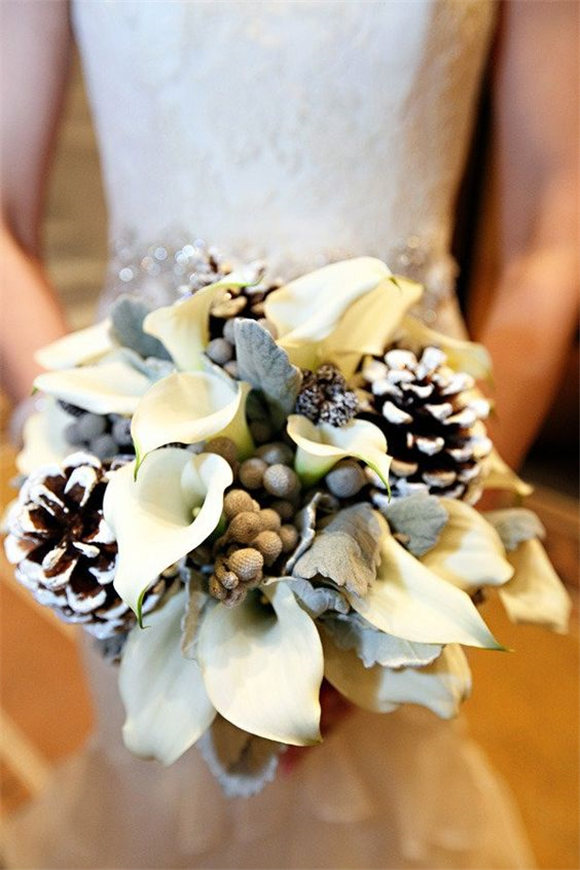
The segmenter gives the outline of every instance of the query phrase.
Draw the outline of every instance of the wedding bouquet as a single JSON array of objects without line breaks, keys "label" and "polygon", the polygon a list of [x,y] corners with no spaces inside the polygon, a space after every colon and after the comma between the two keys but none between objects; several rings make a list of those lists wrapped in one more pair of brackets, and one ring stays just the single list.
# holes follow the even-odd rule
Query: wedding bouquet
[{"label": "wedding bouquet", "polygon": [[332,264],[284,285],[266,283],[255,270],[216,273],[172,305],[150,311],[139,298],[120,297],[105,322],[65,338],[39,353],[46,369],[34,385],[45,397],[45,407],[29,421],[19,465],[25,479],[9,517],[6,551],[18,577],[38,601],[95,635],[105,655],[119,664],[119,686],[126,713],[123,737],[132,753],[170,764],[197,742],[228,794],[249,794],[273,777],[279,755],[287,744],[303,746],[320,742],[320,690],[323,678],[356,706],[386,714],[404,703],[422,704],[441,717],[452,717],[470,690],[470,673],[462,645],[502,650],[475,607],[484,590],[495,586],[510,617],[564,631],[570,603],[541,546],[542,526],[534,514],[520,507],[481,514],[473,506],[485,488],[506,488],[523,497],[529,490],[497,456],[484,428],[489,405],[475,384],[490,373],[487,353],[481,346],[435,333],[411,313],[422,292],[420,285],[392,274],[381,261],[366,257]]}]

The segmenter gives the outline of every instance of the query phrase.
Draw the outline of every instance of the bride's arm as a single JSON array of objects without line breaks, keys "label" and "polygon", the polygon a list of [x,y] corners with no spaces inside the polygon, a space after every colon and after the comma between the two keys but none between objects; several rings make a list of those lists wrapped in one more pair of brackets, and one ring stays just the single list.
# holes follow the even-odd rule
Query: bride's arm
[{"label": "bride's arm", "polygon": [[30,394],[32,379],[36,371],[32,358],[34,350],[63,334],[66,328],[62,311],[42,269],[40,255],[40,229],[44,190],[51,149],[61,107],[69,60],[70,33],[67,3],[62,0],[47,2],[22,2],[18,0],[4,0],[1,4],[0,51],[1,62],[0,89],[1,106],[0,175],[1,210],[0,237],[1,312],[0,323],[0,358],[3,388],[16,400]]},{"label": "bride's arm", "polygon": [[472,293],[471,328],[475,336],[487,345],[493,357],[496,387],[497,419],[494,437],[502,456],[514,466],[521,462],[547,412],[562,373],[578,323],[579,184],[578,101],[578,4],[570,2],[520,2],[506,2],[495,71],[491,175],[485,206],[482,237]]}]

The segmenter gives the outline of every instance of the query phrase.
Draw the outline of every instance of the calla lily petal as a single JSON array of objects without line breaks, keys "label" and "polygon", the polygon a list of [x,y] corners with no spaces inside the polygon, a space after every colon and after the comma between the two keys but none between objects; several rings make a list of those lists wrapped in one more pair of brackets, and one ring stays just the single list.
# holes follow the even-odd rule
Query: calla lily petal
[{"label": "calla lily petal", "polygon": [[325,341],[322,356],[325,361],[335,362],[347,378],[351,376],[363,356],[369,354],[382,355],[405,314],[421,297],[423,290],[421,285],[404,278],[391,276],[385,279],[372,291],[359,298],[349,307],[332,333]]},{"label": "calla lily petal", "polygon": [[34,355],[35,361],[45,369],[50,370],[64,369],[96,362],[103,356],[116,348],[117,344],[111,336],[111,319],[106,319],[94,325],[71,333],[45,347],[38,350]]},{"label": "calla lily petal", "polygon": [[[319,724],[320,717],[319,690],[323,675],[323,658],[321,642],[314,623],[297,603],[292,592],[284,582],[278,582],[249,595],[243,603],[230,609],[221,604],[207,614],[200,631],[198,653],[208,695],[219,713],[239,728],[261,737],[294,745],[310,745],[320,741]],[[263,592],[271,606],[264,606],[260,599]]]},{"label": "calla lily petal", "polygon": [[385,532],[381,541],[381,562],[378,569],[376,581],[372,584],[364,598],[349,596],[351,606],[373,625],[382,631],[412,641],[428,643],[459,643],[480,648],[503,649],[490,632],[468,595],[430,571],[391,536],[384,522]]},{"label": "calla lily petal", "polygon": [[503,460],[495,448],[494,448],[485,462],[485,468],[483,482],[483,489],[494,489],[511,491],[520,497],[524,498],[532,494],[534,488],[518,477]]},{"label": "calla lily petal", "polygon": [[94,366],[85,366],[64,371],[47,372],[38,376],[33,384],[37,389],[96,414],[112,414],[131,415],[136,409],[141,398],[150,387],[151,381],[147,376],[119,357]]},{"label": "calla lily petal", "polygon": [[467,591],[490,585],[498,586],[508,582],[513,575],[513,568],[505,557],[505,550],[497,531],[481,514],[464,502],[455,499],[441,498],[440,502],[448,514],[448,521],[441,531],[437,545],[421,557],[421,561],[429,570],[456,586]]},{"label": "calla lily petal", "polygon": [[390,712],[402,703],[414,703],[427,707],[439,716],[446,719],[457,715],[461,702],[471,693],[471,675],[465,655],[460,646],[451,644],[445,647],[440,655],[432,664],[422,668],[404,668],[397,670],[376,666],[366,669],[354,651],[341,651],[328,640],[323,640],[325,659],[325,677],[338,691],[359,707],[375,712]]},{"label": "calla lily petal", "polygon": [[490,355],[483,345],[471,341],[454,338],[431,329],[415,317],[408,315],[402,320],[402,329],[405,336],[405,341],[418,350],[430,345],[438,346],[447,356],[447,360],[450,367],[456,370],[468,373],[477,380],[490,379],[492,367]]},{"label": "calla lily petal", "polygon": [[331,264],[301,277],[269,294],[265,303],[265,315],[276,327],[279,344],[283,347],[321,341],[331,334],[349,306],[358,298],[371,291],[391,273],[384,263],[376,258],[361,257]]},{"label": "calla lily petal", "polygon": [[144,631],[137,627],[131,631],[124,648],[119,673],[119,686],[126,713],[123,736],[126,747],[136,755],[148,759],[155,759],[169,766],[199,739],[215,718],[216,712],[207,695],[199,666],[196,662],[182,656],[180,648],[181,624],[185,609],[187,593],[184,589],[172,597],[160,609],[150,613],[148,630]]},{"label": "calla lily petal", "polygon": [[65,437],[65,430],[72,421],[72,417],[64,411],[52,397],[47,397],[43,408],[29,417],[23,428],[23,450],[17,455],[16,464],[19,472],[23,474],[29,474],[40,466],[52,464],[59,464],[73,449]]},{"label": "calla lily petal", "polygon": [[121,598],[139,615],[143,594],[159,574],[204,541],[215,529],[221,517],[224,491],[233,481],[231,467],[222,457],[212,454],[193,455],[189,451],[178,448],[165,448],[154,453],[143,468],[137,480],[134,480],[134,462],[129,463],[112,474],[104,497],[104,515],[116,538],[119,551],[114,585]]},{"label": "calla lily petal", "polygon": [[239,411],[242,404],[243,393],[239,385],[230,379],[205,372],[181,372],[172,374],[154,384],[143,397],[133,417],[131,430],[136,450],[138,468],[146,455],[157,448],[173,442],[193,444],[214,436],[229,425]]},{"label": "calla lily petal", "polygon": [[202,369],[204,364],[204,352],[209,340],[209,317],[210,309],[215,300],[226,293],[228,288],[245,286],[249,283],[240,275],[232,274],[225,279],[200,289],[190,297],[175,304],[157,309],[149,314],[144,320],[143,327],[145,332],[158,338],[170,353],[177,367],[182,371]]},{"label": "calla lily petal", "polygon": [[341,427],[335,427],[326,423],[313,424],[309,419],[301,415],[289,415],[287,428],[288,434],[298,447],[295,460],[295,469],[306,485],[312,485],[328,472],[340,459],[347,457],[355,457],[373,469],[387,486],[391,459],[387,452],[387,443],[384,435],[379,428],[369,421],[353,420]]},{"label": "calla lily petal", "polygon": [[499,594],[510,619],[516,623],[536,624],[544,626],[558,633],[566,633],[572,605],[571,599],[562,583],[556,574],[541,543],[536,538],[521,542],[513,552],[508,553],[508,558],[515,570],[514,578],[499,590]]}]

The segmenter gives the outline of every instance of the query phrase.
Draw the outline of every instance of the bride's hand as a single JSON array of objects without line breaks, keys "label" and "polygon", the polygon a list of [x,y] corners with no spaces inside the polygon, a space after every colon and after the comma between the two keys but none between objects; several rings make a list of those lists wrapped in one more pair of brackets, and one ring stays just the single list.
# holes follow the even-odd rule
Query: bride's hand
[{"label": "bride's hand", "polygon": [[[324,680],[321,689],[320,699],[322,712],[321,719],[321,731],[324,739],[354,710],[353,706],[328,683]],[[283,774],[290,774],[300,762],[311,747],[304,747],[290,746],[280,759],[280,766]]]}]

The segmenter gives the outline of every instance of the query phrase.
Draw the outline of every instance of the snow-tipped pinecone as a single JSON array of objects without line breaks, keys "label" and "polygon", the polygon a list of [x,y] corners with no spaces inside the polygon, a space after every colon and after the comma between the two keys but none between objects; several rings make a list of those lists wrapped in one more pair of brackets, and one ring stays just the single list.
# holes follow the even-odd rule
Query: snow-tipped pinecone
[{"label": "snow-tipped pinecone", "polygon": [[366,357],[362,369],[363,391],[360,395],[362,415],[380,425],[386,436],[389,454],[393,457],[391,479],[393,496],[403,496],[418,491],[428,491],[434,494],[469,501],[477,500],[483,459],[490,453],[492,445],[482,421],[489,415],[489,402],[473,391],[474,381],[469,374],[454,371],[446,365],[446,355],[437,347],[426,347],[418,358],[412,351],[397,347],[387,351],[383,358]]},{"label": "snow-tipped pinecone", "polygon": [[213,560],[213,569],[209,581],[209,593],[231,607],[242,602],[248,591],[260,585],[268,568],[276,575],[276,563],[297,546],[299,534],[293,522],[296,511],[300,489],[299,479],[291,467],[294,452],[284,443],[272,443],[259,448],[257,455],[241,464],[238,475],[238,486],[227,493],[224,500],[224,512],[227,524],[223,534],[216,542],[212,554],[203,546],[191,554],[192,563],[200,566]]},{"label": "snow-tipped pinecone", "polygon": [[358,408],[358,401],[355,393],[349,390],[345,379],[337,368],[329,364],[324,364],[315,371],[304,370],[302,383],[295,407],[296,413],[304,415],[314,423],[325,422],[337,427],[345,425],[356,415]]},{"label": "snow-tipped pinecone", "polygon": [[[85,453],[77,453],[68,457],[61,466],[53,465],[42,467],[28,477],[21,488],[17,502],[10,512],[5,548],[9,561],[16,565],[15,576],[28,589],[39,603],[50,607],[66,622],[82,624],[84,628],[99,639],[106,639],[131,628],[135,622],[133,613],[117,594],[112,583],[116,566],[117,546],[111,530],[103,519],[102,504],[108,478],[108,465],[104,465],[95,457]],[[173,580],[171,571],[146,594],[143,611],[148,612],[153,608]]]},{"label": "snow-tipped pinecone", "polygon": [[[276,338],[274,325],[265,318],[264,302],[269,293],[281,286],[282,280],[270,281],[268,280],[240,288],[232,288],[221,298],[215,301],[210,310],[210,340],[206,350],[208,357],[216,364],[222,367],[233,377],[237,377],[237,371],[234,335],[234,323],[236,318],[240,317],[253,319],[265,326]],[[255,263],[246,268],[254,270],[257,281],[264,268],[263,263]]]},{"label": "snow-tipped pinecone", "polygon": [[101,460],[111,459],[119,455],[133,456],[135,452],[130,431],[131,419],[117,414],[102,415],[90,412],[68,402],[58,401],[62,408],[71,417],[71,421],[64,431],[64,437],[72,449],[87,451]]}]

